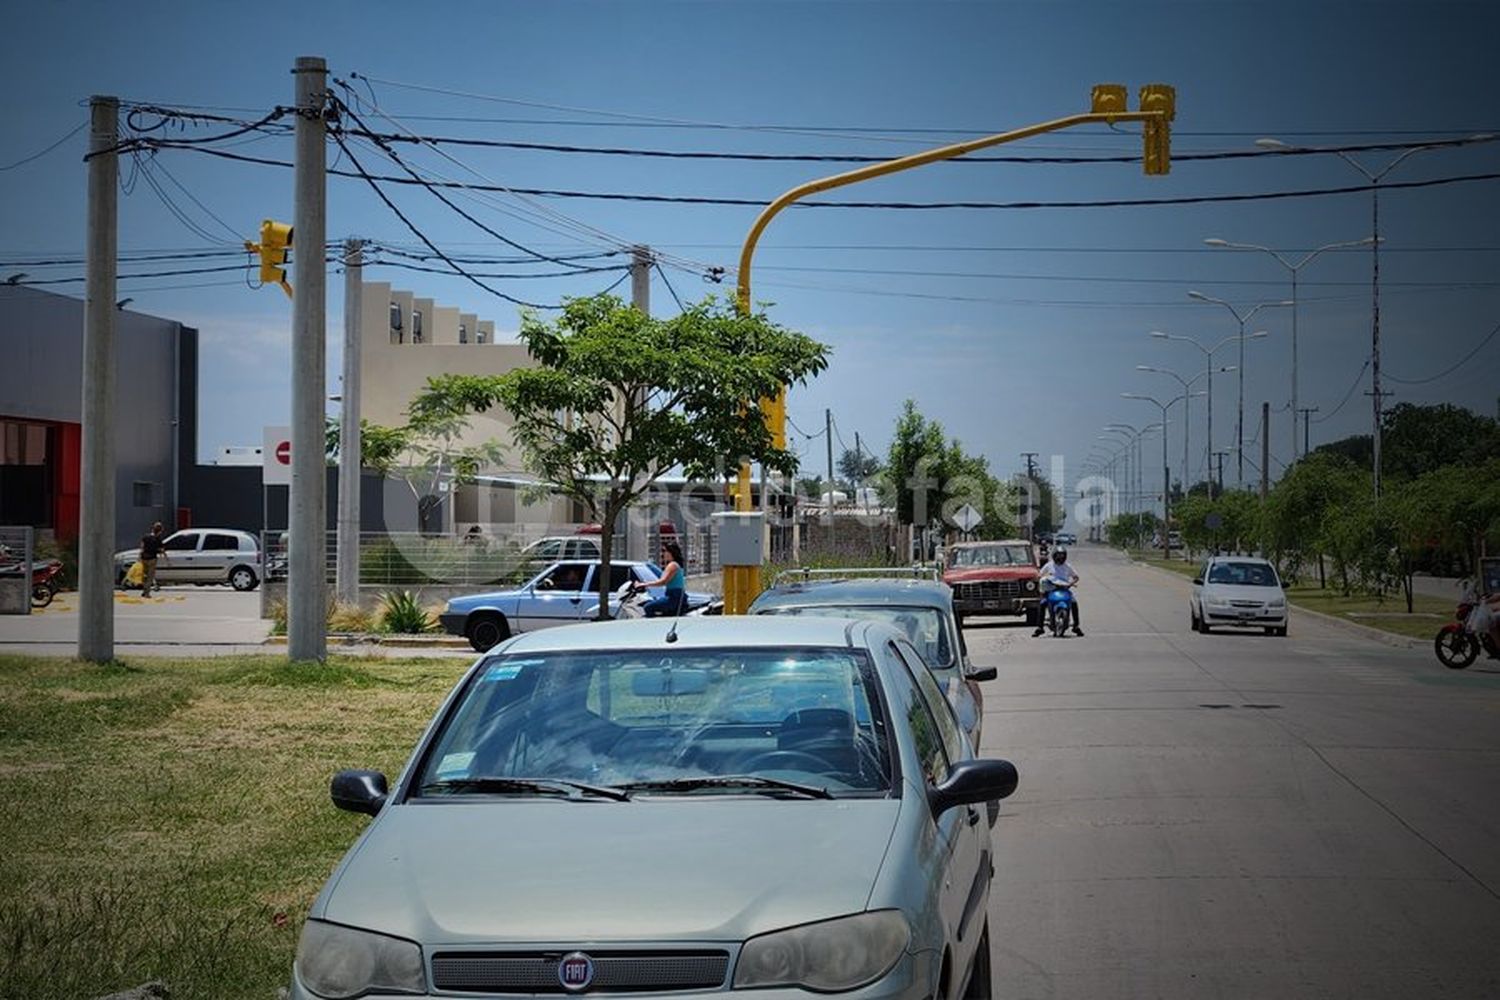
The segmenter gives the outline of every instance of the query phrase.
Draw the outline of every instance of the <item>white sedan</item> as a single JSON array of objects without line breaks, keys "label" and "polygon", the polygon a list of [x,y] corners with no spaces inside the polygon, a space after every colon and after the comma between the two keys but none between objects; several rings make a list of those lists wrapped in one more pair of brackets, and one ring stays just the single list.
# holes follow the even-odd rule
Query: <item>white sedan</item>
[{"label": "white sedan", "polygon": [[1265,559],[1240,556],[1215,556],[1203,563],[1193,581],[1190,602],[1191,628],[1206,635],[1214,626],[1262,627],[1267,635],[1286,636],[1288,631],[1287,598],[1275,567]]}]

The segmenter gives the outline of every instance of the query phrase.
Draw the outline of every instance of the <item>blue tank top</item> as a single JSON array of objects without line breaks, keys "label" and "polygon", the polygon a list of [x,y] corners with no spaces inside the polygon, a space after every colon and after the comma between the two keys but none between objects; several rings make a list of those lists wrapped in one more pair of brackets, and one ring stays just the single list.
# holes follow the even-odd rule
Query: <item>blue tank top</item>
[{"label": "blue tank top", "polygon": [[679,564],[677,573],[665,585],[666,592],[681,591],[685,591],[685,571]]}]

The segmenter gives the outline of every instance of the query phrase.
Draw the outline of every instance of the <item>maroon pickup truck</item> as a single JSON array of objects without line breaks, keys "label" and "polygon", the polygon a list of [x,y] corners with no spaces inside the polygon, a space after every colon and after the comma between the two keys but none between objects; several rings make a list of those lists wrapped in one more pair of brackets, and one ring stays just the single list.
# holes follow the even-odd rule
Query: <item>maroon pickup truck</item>
[{"label": "maroon pickup truck", "polygon": [[975,615],[1023,615],[1028,622],[1033,622],[1039,600],[1039,566],[1032,542],[1016,540],[957,543],[946,551],[943,579],[953,590],[955,614],[961,619]]}]

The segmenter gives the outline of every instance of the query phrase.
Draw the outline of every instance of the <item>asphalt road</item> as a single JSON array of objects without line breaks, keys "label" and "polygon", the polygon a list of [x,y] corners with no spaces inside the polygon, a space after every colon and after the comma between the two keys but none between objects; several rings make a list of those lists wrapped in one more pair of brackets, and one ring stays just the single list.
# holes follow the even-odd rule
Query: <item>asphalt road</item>
[{"label": "asphalt road", "polygon": [[1014,760],[1022,781],[994,828],[997,872],[989,911],[998,996],[1019,998],[1230,997],[1500,997],[1500,664],[1482,661],[1462,673],[1447,671],[1428,650],[1396,649],[1295,614],[1290,637],[1190,633],[1186,582],[1099,547],[1074,548],[1085,638],[1035,639],[1021,626],[978,627],[965,631],[972,657],[999,666],[1000,678],[985,685],[985,753]]}]

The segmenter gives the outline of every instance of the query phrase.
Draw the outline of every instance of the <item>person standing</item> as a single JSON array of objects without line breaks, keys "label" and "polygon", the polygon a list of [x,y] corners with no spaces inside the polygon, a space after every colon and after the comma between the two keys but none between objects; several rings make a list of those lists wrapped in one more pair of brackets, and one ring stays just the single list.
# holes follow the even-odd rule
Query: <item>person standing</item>
[{"label": "person standing", "polygon": [[149,597],[153,588],[157,588],[156,577],[157,562],[163,548],[163,525],[159,521],[154,523],[149,533],[143,536],[140,547],[140,559],[144,567],[142,597]]}]

